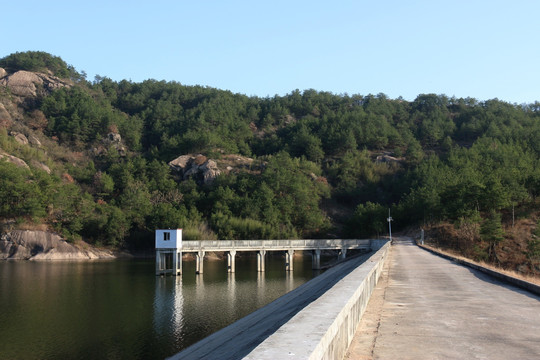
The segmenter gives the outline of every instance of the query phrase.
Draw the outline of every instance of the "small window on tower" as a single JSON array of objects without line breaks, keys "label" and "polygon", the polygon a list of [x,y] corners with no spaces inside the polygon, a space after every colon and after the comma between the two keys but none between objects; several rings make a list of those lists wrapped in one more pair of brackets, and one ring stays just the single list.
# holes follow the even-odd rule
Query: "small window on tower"
[{"label": "small window on tower", "polygon": [[164,232],[164,241],[166,241],[170,240],[170,232]]}]

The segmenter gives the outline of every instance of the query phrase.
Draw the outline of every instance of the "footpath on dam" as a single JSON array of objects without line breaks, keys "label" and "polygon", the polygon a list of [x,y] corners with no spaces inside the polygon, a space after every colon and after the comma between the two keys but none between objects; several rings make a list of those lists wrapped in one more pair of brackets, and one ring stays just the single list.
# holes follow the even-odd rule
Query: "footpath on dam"
[{"label": "footpath on dam", "polygon": [[490,276],[440,257],[418,247],[408,238],[395,239],[388,256],[382,276],[375,289],[346,355],[346,359],[516,359],[540,359],[540,297],[524,290],[495,280]]}]

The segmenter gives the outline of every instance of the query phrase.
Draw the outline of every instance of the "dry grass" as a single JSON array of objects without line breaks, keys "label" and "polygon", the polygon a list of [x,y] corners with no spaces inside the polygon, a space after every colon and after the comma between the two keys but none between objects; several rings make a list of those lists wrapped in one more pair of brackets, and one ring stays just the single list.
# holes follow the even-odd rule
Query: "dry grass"
[{"label": "dry grass", "polygon": [[11,223],[8,225],[4,225],[6,229],[4,230],[20,230],[39,231],[47,231],[49,230],[47,224],[41,223],[36,223],[29,221],[23,221],[25,222]]}]

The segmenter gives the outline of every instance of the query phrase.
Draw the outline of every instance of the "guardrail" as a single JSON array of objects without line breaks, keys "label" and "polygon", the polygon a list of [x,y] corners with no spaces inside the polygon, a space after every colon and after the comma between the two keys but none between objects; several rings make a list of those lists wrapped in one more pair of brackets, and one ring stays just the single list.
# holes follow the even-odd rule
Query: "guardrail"
[{"label": "guardrail", "polygon": [[370,249],[370,240],[366,239],[309,239],[305,240],[192,240],[182,241],[181,252],[210,251],[226,251],[235,250],[239,251],[276,250],[314,250],[318,249],[323,250],[350,249]]}]

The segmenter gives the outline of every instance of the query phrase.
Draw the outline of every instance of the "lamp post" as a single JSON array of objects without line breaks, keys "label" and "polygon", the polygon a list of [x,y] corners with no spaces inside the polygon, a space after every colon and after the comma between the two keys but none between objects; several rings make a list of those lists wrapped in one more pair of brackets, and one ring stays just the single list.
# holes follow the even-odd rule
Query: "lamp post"
[{"label": "lamp post", "polygon": [[390,213],[390,208],[389,211],[389,215],[387,219],[389,226],[389,233],[390,243],[392,240],[391,223],[392,220],[393,222],[393,220]]}]

